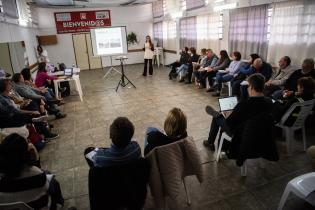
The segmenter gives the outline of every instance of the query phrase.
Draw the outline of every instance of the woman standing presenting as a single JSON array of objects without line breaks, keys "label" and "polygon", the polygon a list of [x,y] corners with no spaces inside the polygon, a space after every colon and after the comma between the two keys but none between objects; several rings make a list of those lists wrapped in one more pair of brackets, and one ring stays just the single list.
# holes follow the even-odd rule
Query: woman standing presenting
[{"label": "woman standing presenting", "polygon": [[153,68],[152,63],[154,48],[153,44],[149,35],[147,36],[146,37],[146,41],[144,47],[144,70],[142,75],[145,76],[147,76],[147,64],[149,61],[149,76],[152,76],[153,72]]}]

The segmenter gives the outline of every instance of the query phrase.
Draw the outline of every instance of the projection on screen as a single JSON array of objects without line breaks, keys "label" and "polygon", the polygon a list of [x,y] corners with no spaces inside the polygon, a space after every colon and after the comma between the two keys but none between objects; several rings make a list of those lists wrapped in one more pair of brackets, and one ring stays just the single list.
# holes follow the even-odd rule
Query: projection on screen
[{"label": "projection on screen", "polygon": [[93,50],[93,54],[96,56],[105,56],[118,55],[127,54],[127,48],[126,31],[126,27],[108,27],[106,28],[101,28],[91,29],[92,42]]}]

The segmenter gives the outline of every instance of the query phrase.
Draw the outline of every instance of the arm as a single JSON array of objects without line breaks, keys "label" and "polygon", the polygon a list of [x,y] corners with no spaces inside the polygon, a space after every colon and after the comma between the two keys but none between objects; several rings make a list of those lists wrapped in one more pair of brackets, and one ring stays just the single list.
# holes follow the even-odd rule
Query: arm
[{"label": "arm", "polygon": [[270,82],[272,85],[283,86],[285,83],[294,72],[295,70],[293,69],[287,70],[288,72],[281,78],[277,79],[277,77],[273,80],[270,81]]},{"label": "arm", "polygon": [[251,66],[247,67],[248,68],[245,67],[240,69],[240,73],[246,74],[246,75],[250,74],[254,72],[254,68]]},{"label": "arm", "polygon": [[225,59],[221,64],[217,66],[212,68],[213,71],[223,70],[229,66],[230,62],[230,60],[229,59]]}]

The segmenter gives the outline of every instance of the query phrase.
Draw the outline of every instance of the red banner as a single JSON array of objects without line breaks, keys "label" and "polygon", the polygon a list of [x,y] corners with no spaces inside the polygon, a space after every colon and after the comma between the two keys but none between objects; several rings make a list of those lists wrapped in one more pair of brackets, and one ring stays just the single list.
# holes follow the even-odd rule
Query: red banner
[{"label": "red banner", "polygon": [[89,32],[91,28],[97,28],[111,26],[110,10],[100,10],[98,11],[87,11],[65,12],[60,12],[54,13],[56,26],[58,35],[59,34],[66,33]]}]

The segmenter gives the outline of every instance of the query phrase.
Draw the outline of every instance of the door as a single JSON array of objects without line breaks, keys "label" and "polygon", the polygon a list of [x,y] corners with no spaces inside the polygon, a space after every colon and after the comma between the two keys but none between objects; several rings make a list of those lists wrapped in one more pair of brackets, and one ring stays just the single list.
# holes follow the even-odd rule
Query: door
[{"label": "door", "polygon": [[102,66],[100,57],[94,57],[93,55],[91,43],[91,38],[90,34],[85,34],[81,33],[83,34],[74,34],[72,35],[74,48],[76,61],[78,67],[82,70],[86,70],[90,69],[101,68]]},{"label": "door", "polygon": [[4,69],[7,73],[14,74],[14,72],[13,70],[10,56],[9,47],[8,43],[0,43],[0,69]]},{"label": "door", "polygon": [[90,67],[90,69],[93,69],[102,68],[101,57],[99,56],[93,56],[93,52],[92,47],[91,37],[90,33],[88,34],[86,34],[86,40],[88,52]]}]

